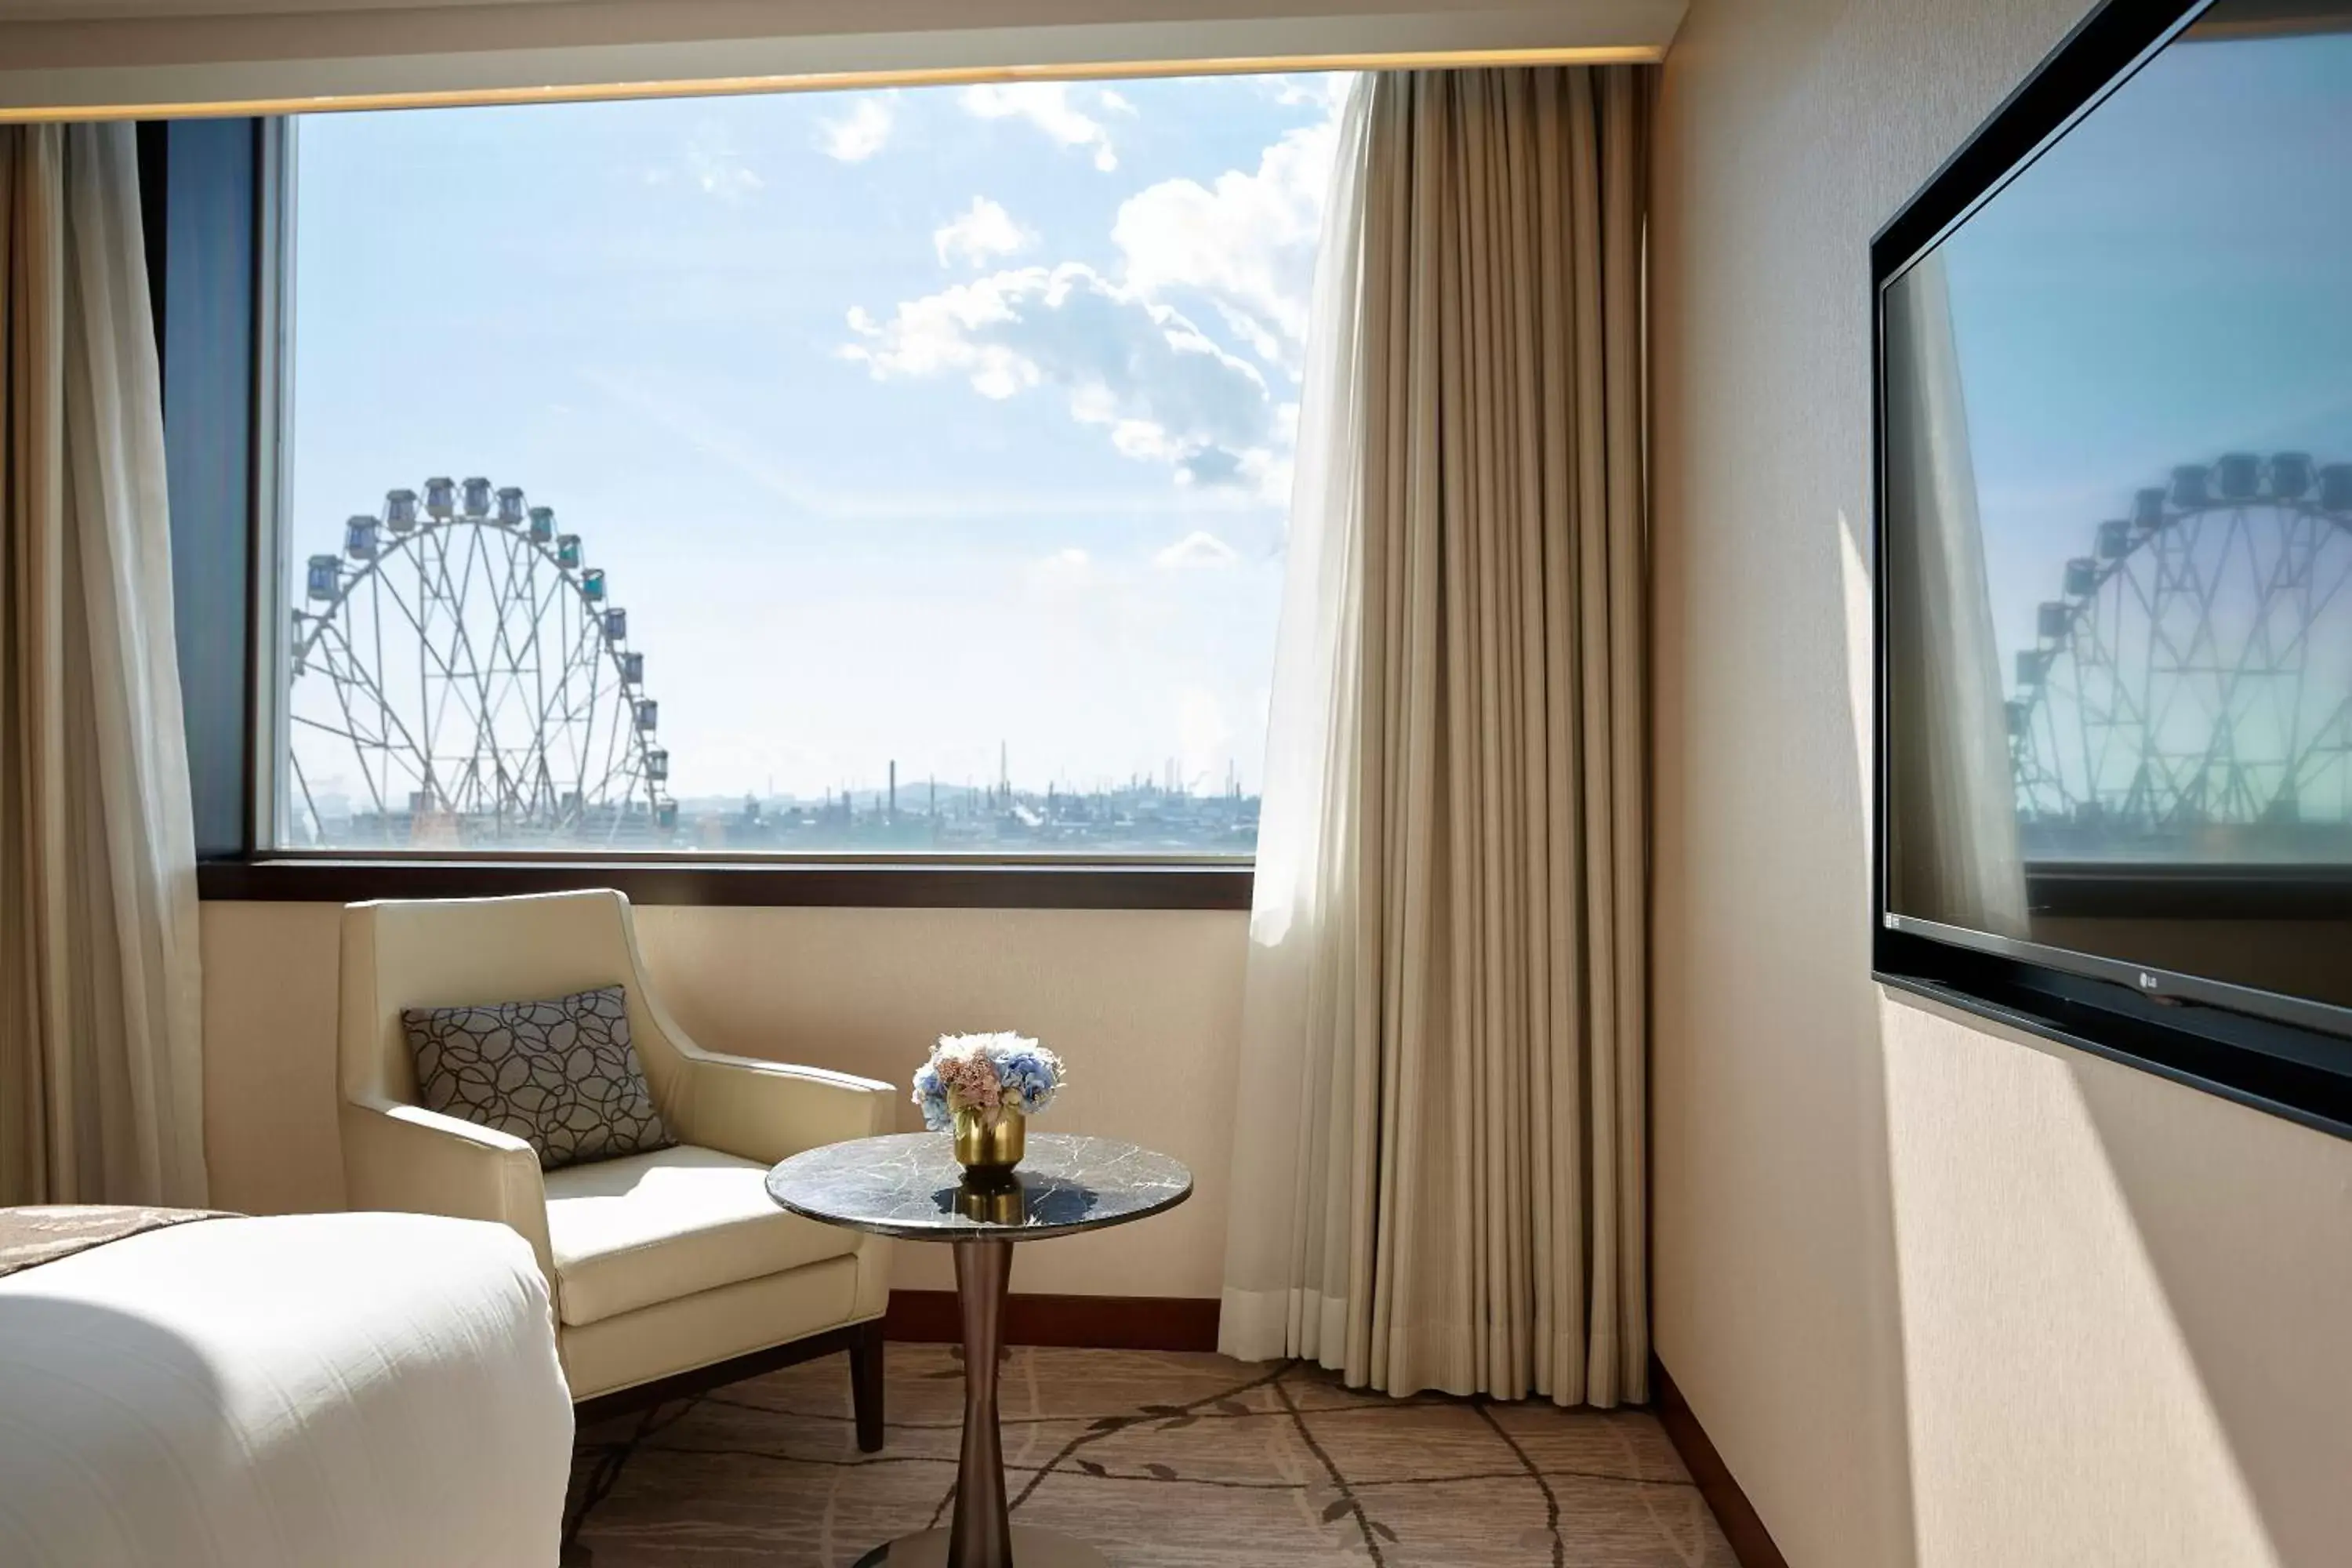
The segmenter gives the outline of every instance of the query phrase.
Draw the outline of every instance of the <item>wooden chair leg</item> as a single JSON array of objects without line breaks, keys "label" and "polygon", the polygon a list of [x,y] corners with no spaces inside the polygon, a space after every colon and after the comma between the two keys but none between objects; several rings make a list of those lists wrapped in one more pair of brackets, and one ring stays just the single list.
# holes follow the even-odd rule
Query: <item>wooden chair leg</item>
[{"label": "wooden chair leg", "polygon": [[859,1326],[850,1352],[850,1367],[858,1449],[868,1454],[879,1451],[884,1446],[885,1415],[884,1379],[884,1338],[882,1320],[877,1319]]}]

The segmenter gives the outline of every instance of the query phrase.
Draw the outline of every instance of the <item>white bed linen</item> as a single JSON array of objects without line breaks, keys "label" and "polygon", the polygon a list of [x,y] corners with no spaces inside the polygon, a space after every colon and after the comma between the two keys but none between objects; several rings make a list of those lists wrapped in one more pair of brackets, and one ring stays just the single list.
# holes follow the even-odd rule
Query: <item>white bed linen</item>
[{"label": "white bed linen", "polygon": [[11,1568],[516,1568],[555,1564],[572,1430],[571,1399],[558,1363],[547,1289],[528,1244],[503,1226],[415,1215],[349,1214],[211,1220],[144,1234],[0,1279],[0,1563]]}]

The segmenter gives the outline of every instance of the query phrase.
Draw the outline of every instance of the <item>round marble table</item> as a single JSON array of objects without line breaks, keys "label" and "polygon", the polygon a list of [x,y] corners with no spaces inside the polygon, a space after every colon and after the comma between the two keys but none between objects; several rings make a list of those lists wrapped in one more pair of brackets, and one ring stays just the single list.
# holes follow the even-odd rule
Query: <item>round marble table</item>
[{"label": "round marble table", "polygon": [[997,1408],[998,1366],[1013,1243],[1076,1234],[1143,1218],[1182,1203],[1192,1190],[1191,1173],[1180,1162],[1123,1142],[1032,1131],[1012,1184],[982,1187],[966,1182],[946,1134],[922,1133],[871,1137],[810,1150],[772,1167],[765,1185],[775,1203],[807,1218],[898,1238],[952,1244],[963,1331],[965,1396],[961,1447],[950,1526],[888,1542],[859,1560],[860,1568],[1107,1568],[1101,1554],[1066,1535],[1009,1524]]}]

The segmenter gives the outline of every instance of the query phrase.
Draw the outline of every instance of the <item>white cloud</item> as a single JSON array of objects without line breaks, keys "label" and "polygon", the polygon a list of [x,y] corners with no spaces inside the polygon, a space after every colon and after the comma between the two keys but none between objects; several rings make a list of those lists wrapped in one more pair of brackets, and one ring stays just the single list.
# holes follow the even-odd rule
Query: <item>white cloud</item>
[{"label": "white cloud", "polygon": [[1253,79],[1278,103],[1286,106],[1316,105],[1323,108],[1335,121],[1357,81],[1357,73],[1339,71],[1297,75],[1280,73]]},{"label": "white cloud", "polygon": [[894,93],[884,91],[858,95],[852,99],[846,114],[820,121],[819,145],[834,159],[849,163],[864,162],[885,149],[896,125],[897,105]]},{"label": "white cloud", "polygon": [[702,192],[724,201],[741,201],[763,187],[764,182],[720,123],[706,120],[697,124],[688,134],[682,159],[688,180]]},{"label": "white cloud", "polygon": [[1220,789],[1233,756],[1233,731],[1223,704],[1212,691],[1198,686],[1183,688],[1178,694],[1177,727],[1182,778],[1187,789]]},{"label": "white cloud", "polygon": [[857,340],[840,351],[880,379],[961,374],[982,395],[997,400],[1048,385],[1062,390],[1074,419],[1105,428],[1117,449],[1134,458],[1168,463],[1183,484],[1257,489],[1272,497],[1286,479],[1276,450],[1284,412],[1257,367],[1222,348],[1181,313],[1118,285],[1081,263],[1000,271],[899,305],[887,321],[853,309],[848,322]]},{"label": "white cloud", "polygon": [[978,83],[966,89],[961,98],[966,110],[982,119],[1021,118],[1027,121],[1058,144],[1067,148],[1092,149],[1094,167],[1106,173],[1116,169],[1118,163],[1106,127],[1072,103],[1069,84],[1055,82]]},{"label": "white cloud", "polygon": [[986,264],[991,258],[1015,254],[1028,247],[1035,237],[1015,222],[1002,205],[982,196],[975,196],[970,208],[933,232],[934,248],[942,266],[959,262],[976,268]]},{"label": "white cloud", "polygon": [[1227,170],[1207,184],[1181,178],[1154,184],[1127,200],[1119,209],[1111,236],[1122,258],[1122,281],[1150,298],[1191,289],[1207,300],[1227,324],[1260,357],[1296,374],[1306,334],[1324,201],[1338,142],[1335,117],[1289,132],[1263,152],[1255,171]]},{"label": "white cloud", "polygon": [[1069,593],[1088,590],[1097,585],[1098,574],[1093,559],[1087,551],[1080,548],[1066,548],[1030,563],[1025,573],[1032,586],[1045,593]]},{"label": "white cloud", "polygon": [[[1071,417],[1099,429],[1122,456],[1169,466],[1180,484],[1215,491],[1235,501],[1279,504],[1287,500],[1297,412],[1290,386],[1300,372],[1322,216],[1348,77],[1300,82],[1297,100],[1322,106],[1322,118],[1265,146],[1254,169],[1229,169],[1207,182],[1175,178],[1148,186],[1121,204],[1110,235],[1120,262],[1109,274],[1078,262],[999,271],[897,306],[887,320],[856,309],[848,317],[856,339],[840,352],[880,378],[958,375],[994,400],[1047,385],[1063,391]],[[1117,162],[1104,127],[1076,108],[1064,83],[976,85],[961,96],[967,110],[984,118],[1025,118],[1065,146],[1095,148],[1098,168]],[[971,209],[933,234],[940,262],[982,267],[1034,241],[999,205],[976,197]],[[1107,112],[1133,112],[1132,105],[1104,89],[1092,100]]]},{"label": "white cloud", "polygon": [[1240,559],[1239,552],[1224,541],[1204,530],[1195,530],[1181,540],[1157,552],[1151,560],[1155,569],[1164,572],[1225,569],[1234,565]]},{"label": "white cloud", "polygon": [[1107,112],[1120,114],[1132,117],[1138,115],[1139,111],[1131,100],[1114,89],[1103,89],[1097,93],[1097,103]]}]

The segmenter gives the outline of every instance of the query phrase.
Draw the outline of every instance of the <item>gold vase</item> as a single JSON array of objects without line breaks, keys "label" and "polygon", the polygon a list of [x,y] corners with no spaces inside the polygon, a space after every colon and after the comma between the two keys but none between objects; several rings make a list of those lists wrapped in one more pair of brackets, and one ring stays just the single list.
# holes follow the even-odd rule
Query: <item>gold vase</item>
[{"label": "gold vase", "polygon": [[964,1110],[955,1112],[953,1133],[955,1157],[967,1171],[967,1179],[981,1184],[1007,1181],[1025,1152],[1025,1118],[1019,1111],[1003,1110],[993,1121],[979,1111]]},{"label": "gold vase", "polygon": [[963,1217],[987,1226],[1020,1225],[1024,1215],[1026,1193],[1008,1171],[1001,1175],[984,1178],[969,1174],[955,1191],[955,1211]]}]

